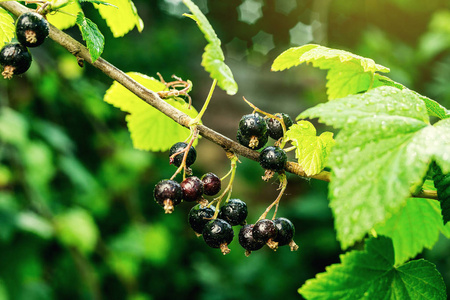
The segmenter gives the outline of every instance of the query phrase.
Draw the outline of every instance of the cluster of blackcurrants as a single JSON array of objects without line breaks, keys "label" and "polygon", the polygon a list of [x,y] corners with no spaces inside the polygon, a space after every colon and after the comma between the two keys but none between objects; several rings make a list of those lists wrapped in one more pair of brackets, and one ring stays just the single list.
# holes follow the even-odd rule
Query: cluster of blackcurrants
[{"label": "cluster of blackcurrants", "polygon": [[[239,199],[228,199],[225,204],[220,207],[216,214],[216,207],[211,205],[203,196],[213,196],[218,194],[221,189],[221,179],[212,173],[207,173],[200,178],[193,176],[187,177],[180,183],[174,180],[162,180],[156,184],[154,191],[155,201],[168,213],[172,213],[175,206],[183,202],[199,202],[189,210],[188,221],[190,226],[198,236],[202,235],[206,244],[213,248],[219,248],[224,255],[230,252],[228,246],[234,238],[234,232],[232,226],[243,225],[239,233],[239,243],[246,251],[247,256],[253,251],[258,250],[266,244],[275,251],[279,246],[290,245],[292,250],[297,250],[297,246],[293,240],[295,231],[292,222],[285,218],[280,218],[273,220],[263,219],[254,224],[246,225],[246,220],[248,213],[247,204]],[[183,141],[173,145],[169,151],[170,163],[180,167],[184,158],[185,150],[189,145]],[[196,161],[196,149],[191,146],[187,152],[185,166],[188,167]]]},{"label": "cluster of blackcurrants", "polygon": [[0,64],[3,68],[2,74],[5,79],[10,79],[14,75],[22,74],[28,70],[31,65],[32,57],[27,47],[36,47],[42,44],[47,36],[49,35],[49,25],[43,16],[36,12],[26,12],[17,18],[15,29],[17,40],[20,41],[7,44],[0,50]]},{"label": "cluster of blackcurrants", "polygon": [[[268,141],[269,136],[278,141],[284,134],[282,125],[280,121],[274,118],[264,117],[257,113],[253,113],[242,116],[237,133],[237,139],[240,144],[249,148],[256,150],[263,148]],[[284,150],[276,146],[267,146],[261,152],[259,158],[259,162],[262,167],[270,172],[279,172],[283,170],[287,161],[287,156]],[[285,112],[274,115],[283,119],[286,131],[293,123],[292,119]]]}]

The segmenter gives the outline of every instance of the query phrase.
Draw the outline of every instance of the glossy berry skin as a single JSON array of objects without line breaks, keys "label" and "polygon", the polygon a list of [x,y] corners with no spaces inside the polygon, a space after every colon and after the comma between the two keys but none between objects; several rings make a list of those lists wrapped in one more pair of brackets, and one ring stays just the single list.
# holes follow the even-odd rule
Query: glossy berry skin
[{"label": "glossy berry skin", "polygon": [[[169,157],[185,149],[188,145],[187,143],[183,142],[178,142],[171,147],[169,151]],[[188,167],[194,163],[196,159],[197,154],[195,148],[191,146],[188,152],[186,160],[186,166]],[[180,153],[173,157],[173,161],[169,162],[172,163],[178,167],[181,165],[183,159],[184,153],[185,152],[181,153]]]},{"label": "glossy berry skin", "polygon": [[246,147],[250,148],[254,150],[258,150],[264,147],[268,141],[268,134],[266,130],[266,133],[259,137],[255,136],[258,141],[257,145],[255,146],[250,146],[252,137],[251,136],[249,137],[243,135],[239,129],[237,132],[237,141],[242,145]]},{"label": "glossy berry skin", "polygon": [[180,185],[182,190],[183,195],[182,197],[184,201],[191,202],[198,200],[203,194],[203,183],[199,178],[195,176],[190,176],[192,177],[188,177],[182,181]]},{"label": "glossy berry skin", "polygon": [[154,191],[154,198],[157,203],[164,208],[166,213],[172,213],[174,206],[180,203],[182,199],[182,191],[181,187],[179,183],[173,180],[163,180],[156,184]]},{"label": "glossy berry skin", "polygon": [[253,236],[252,229],[253,231],[254,224],[248,224],[250,225],[246,225],[241,228],[238,236],[239,240],[239,244],[246,250],[247,250],[246,254],[247,256],[249,255],[251,251],[255,251],[260,249],[265,245],[265,241],[255,239]]},{"label": "glossy berry skin", "polygon": [[41,45],[49,34],[49,25],[43,16],[38,13],[34,12],[27,12],[18,17],[16,24],[16,35],[19,42],[23,45],[27,47],[35,47]]},{"label": "glossy berry skin", "polygon": [[281,217],[274,220],[274,223],[278,230],[278,234],[274,240],[276,242],[278,242],[278,246],[282,246],[287,245],[291,242],[295,234],[295,230],[294,226],[290,220],[286,218]]},{"label": "glossy berry skin", "polygon": [[210,220],[213,216],[215,211],[213,207],[203,207],[199,204],[197,204],[191,209],[188,215],[188,222],[190,225],[190,227],[197,233],[201,235],[205,226]]},{"label": "glossy berry skin", "polygon": [[202,180],[204,188],[204,194],[208,196],[212,196],[217,194],[221,189],[221,180],[218,176],[213,173],[210,172],[202,176]]},{"label": "glossy berry skin", "polygon": [[[281,124],[277,119],[273,118],[268,118],[266,122],[267,124],[267,130],[270,137],[276,140],[280,139],[283,135],[283,129]],[[276,113],[278,114],[274,114],[278,117],[282,117],[285,125],[287,131],[293,124],[293,122],[291,118],[287,114],[283,113]]]},{"label": "glossy berry skin", "polygon": [[287,160],[287,156],[284,150],[283,150],[278,147],[273,146],[269,146],[262,150],[260,154],[259,161],[260,165],[265,169],[270,170],[277,172],[282,171],[284,168],[286,164]]},{"label": "glossy berry skin", "polygon": [[18,75],[23,73],[27,71],[31,65],[32,59],[31,55],[28,49],[24,46],[19,43],[12,43],[4,46],[0,51],[0,65],[2,65],[4,69],[2,75],[6,78],[10,78],[14,75]]},{"label": "glossy berry skin", "polygon": [[244,137],[248,137],[250,138],[252,136],[261,137],[266,134],[267,130],[267,126],[266,122],[262,116],[258,114],[247,114],[249,115],[244,115],[241,119],[239,123],[239,130]]},{"label": "glossy berry skin", "polygon": [[252,230],[252,234],[254,239],[261,241],[265,243],[272,239],[276,238],[277,234],[278,234],[278,230],[273,221],[268,219],[262,219],[255,224]]},{"label": "glossy berry skin", "polygon": [[228,249],[227,245],[233,240],[234,234],[232,227],[229,223],[221,219],[215,219],[208,222],[205,226],[202,232],[203,238],[207,245],[213,248],[221,248],[223,254],[229,253],[229,249]]},{"label": "glossy berry skin", "polygon": [[226,221],[233,226],[241,224],[241,225],[245,224],[245,220],[248,214],[247,206],[245,202],[239,199],[229,199],[227,203],[220,208],[219,217],[220,218]]}]

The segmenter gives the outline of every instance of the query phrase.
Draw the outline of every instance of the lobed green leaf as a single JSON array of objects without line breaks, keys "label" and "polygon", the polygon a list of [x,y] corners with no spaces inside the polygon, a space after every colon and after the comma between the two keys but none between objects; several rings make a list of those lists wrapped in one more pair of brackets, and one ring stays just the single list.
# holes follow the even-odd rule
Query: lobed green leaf
[{"label": "lobed green leaf", "polygon": [[0,49],[4,45],[11,42],[15,35],[15,29],[14,20],[10,14],[4,9],[0,7]]},{"label": "lobed green leaf", "polygon": [[199,28],[203,33],[209,44],[205,47],[205,51],[202,57],[202,65],[208,73],[209,72],[212,79],[216,79],[219,87],[227,92],[227,94],[232,95],[236,94],[238,88],[230,68],[224,62],[225,57],[221,48],[221,42],[207,19],[198,7],[190,0],[183,0],[183,2],[189,9],[193,15],[186,14],[184,15],[196,21]]},{"label": "lobed green leaf", "polygon": [[371,59],[359,56],[349,52],[342,50],[333,49],[313,44],[309,44],[303,46],[291,48],[279,55],[275,60],[272,66],[272,71],[281,71],[305,63],[310,63],[315,67],[329,70],[327,76],[327,92],[330,100],[366,91],[372,86],[375,72],[389,72],[388,68],[377,64]]},{"label": "lobed green leaf", "polygon": [[[189,129],[183,127],[165,115],[143,101],[127,89],[115,81],[103,97],[105,101],[119,108],[123,111],[130,113],[126,118],[128,127],[130,132],[134,147],[141,150],[158,151],[166,151],[175,143],[186,139],[190,133]],[[155,92],[166,90],[166,85],[155,79],[142,74],[132,72],[127,74],[145,87]],[[173,106],[193,118],[197,116],[197,112],[192,106],[189,110],[189,105],[183,100],[179,98],[169,98],[165,100]],[[196,145],[197,141],[193,143]]]},{"label": "lobed green leaf", "polygon": [[290,141],[296,148],[295,151],[295,155],[300,165],[308,176],[311,176],[320,173],[326,165],[327,159],[332,147],[334,146],[335,142],[333,138],[333,133],[329,132],[323,132],[320,136],[316,136],[316,130],[313,124],[307,121],[300,121],[296,124],[292,125],[286,133],[286,141]]},{"label": "lobed green leaf", "polygon": [[63,7],[59,8],[54,12],[46,15],[48,21],[53,25],[59,29],[62,30],[72,27],[76,24],[77,18],[71,16],[78,16],[82,11],[81,7],[77,1],[71,1],[66,3]]},{"label": "lobed green leaf", "polygon": [[364,94],[350,96],[313,107],[302,113],[299,117],[319,117],[320,121],[338,128],[342,128],[336,138],[336,144],[330,155],[329,164],[332,169],[329,197],[334,216],[338,239],[344,249],[361,239],[377,224],[383,222],[391,215],[396,213],[404,205],[412,190],[422,185],[424,177],[432,160],[436,161],[444,171],[450,171],[450,132],[448,119],[439,122],[432,126],[428,124],[428,116],[424,102],[412,91],[385,86],[376,88]]},{"label": "lobed green leaf", "polygon": [[93,62],[97,60],[103,52],[105,40],[104,37],[98,28],[97,25],[87,18],[86,18],[81,11],[77,16],[76,22],[80,29],[82,36],[85,41]]},{"label": "lobed green leaf", "polygon": [[406,205],[384,222],[375,226],[375,229],[377,233],[391,238],[395,249],[395,264],[397,265],[402,263],[422,252],[424,248],[431,249],[438,240],[440,232],[450,238],[450,226],[444,226],[442,221],[441,210],[439,202],[430,199],[410,198],[406,201]]},{"label": "lobed green leaf", "polygon": [[367,240],[365,250],[361,251],[355,250],[340,256],[342,263],[332,265],[326,268],[326,272],[317,274],[316,278],[308,280],[299,290],[300,294],[307,299],[318,299],[322,300],[333,299],[353,300],[360,299],[446,299],[445,285],[442,277],[433,264],[423,259],[412,261],[400,266],[394,266],[394,250],[392,242],[388,237],[380,237]]},{"label": "lobed green leaf", "polygon": [[135,27],[137,28],[140,33],[143,30],[144,26],[142,19],[139,16],[133,1],[129,0],[108,0],[109,5],[104,5],[94,4],[94,7],[98,9],[99,13],[106,22],[115,38],[123,36],[130,31]]}]

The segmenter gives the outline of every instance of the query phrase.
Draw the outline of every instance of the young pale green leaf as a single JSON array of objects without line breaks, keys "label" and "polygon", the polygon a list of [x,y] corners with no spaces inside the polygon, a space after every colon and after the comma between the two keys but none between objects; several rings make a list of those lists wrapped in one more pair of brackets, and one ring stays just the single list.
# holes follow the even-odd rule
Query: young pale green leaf
[{"label": "young pale green leaf", "polygon": [[450,160],[447,155],[450,151],[450,132],[447,120],[440,121],[434,126],[429,125],[427,112],[423,101],[413,92],[385,86],[379,87],[361,95],[355,95],[321,104],[302,113],[299,117],[319,117],[322,122],[341,129],[336,138],[336,144],[331,152],[328,164],[332,169],[330,188],[330,206],[333,210],[338,238],[341,242],[342,247],[346,248],[359,240],[376,225],[386,220],[388,216],[395,213],[403,206],[410,195],[411,187],[421,186],[431,161],[435,160],[442,169],[450,172]]},{"label": "young pale green leaf", "polygon": [[323,132],[320,136],[316,136],[316,130],[313,124],[307,121],[300,121],[296,124],[292,125],[286,133],[286,140],[291,142],[296,147],[295,151],[295,155],[300,165],[308,176],[312,176],[321,172],[325,166],[327,159],[332,147],[334,146],[335,142],[333,138],[333,133],[329,132]]},{"label": "young pale green leaf", "polygon": [[59,9],[55,13],[47,14],[46,16],[48,21],[53,25],[59,29],[62,30],[69,28],[75,25],[77,19],[73,16],[78,16],[82,11],[80,6],[77,1],[71,0],[73,1],[68,2],[65,6]]},{"label": "young pale green leaf", "polygon": [[[428,114],[431,116],[435,116],[442,119],[450,118],[450,111],[441,105],[437,102],[433,100],[414,91],[410,91],[417,95],[421,100],[423,100],[426,106]],[[394,81],[387,77],[383,76],[379,74],[375,74],[375,78],[374,82],[373,87],[384,86],[392,86],[402,90],[407,89],[406,87],[401,84]]]},{"label": "young pale green leaf", "polygon": [[14,20],[10,14],[4,9],[0,7],[0,48],[4,45],[11,42],[15,35],[15,29]]},{"label": "young pale green leaf", "polygon": [[426,248],[431,249],[437,241],[441,232],[448,237],[450,237],[450,226],[444,226],[442,219],[440,206],[438,201],[428,199],[410,198],[406,201],[406,205],[393,215],[385,222],[375,226],[375,230],[379,234],[387,236],[392,239],[395,251],[395,265],[403,263],[409,259],[414,257]]},{"label": "young pale green leaf", "polygon": [[77,16],[76,22],[80,29],[83,38],[86,42],[86,44],[92,59],[92,61],[96,61],[99,58],[103,51],[105,42],[104,37],[98,28],[97,25],[87,18],[86,18],[81,11]]},{"label": "young pale green leaf", "polygon": [[123,36],[130,31],[135,27],[137,28],[140,33],[143,30],[144,26],[142,19],[139,16],[133,1],[129,0],[108,0],[109,6],[105,5],[93,4],[98,10],[103,19],[105,19],[107,24],[112,32],[114,37],[119,37]]},{"label": "young pale green leaf", "polygon": [[227,92],[227,94],[232,95],[236,94],[238,88],[230,68],[223,62],[225,58],[221,48],[221,42],[218,38],[214,30],[207,19],[198,7],[190,0],[183,0],[183,2],[189,9],[193,15],[184,14],[195,21],[199,28],[203,33],[209,44],[205,47],[205,51],[202,57],[202,65],[206,71],[210,73],[211,78],[216,79],[219,87]]},{"label": "young pale green leaf", "polygon": [[298,65],[302,63],[310,63],[315,67],[329,70],[327,76],[327,92],[330,100],[343,97],[365,91],[371,86],[375,72],[389,72],[388,68],[377,64],[371,59],[362,57],[346,51],[334,49],[312,44],[302,46],[288,49],[277,57],[272,66],[272,71],[281,71]]},{"label": "young pale green leaf", "polygon": [[[117,82],[114,82],[103,97],[105,101],[119,108],[123,111],[130,113],[126,118],[134,147],[141,150],[158,151],[166,151],[175,143],[185,140],[191,132],[140,99]],[[155,92],[162,91],[166,89],[165,85],[156,79],[137,73],[128,73],[129,76],[147,88]],[[194,118],[198,115],[197,111],[192,107],[188,110],[188,105],[185,101],[178,98],[170,98],[165,100],[176,108]]]},{"label": "young pale green leaf", "polygon": [[380,236],[368,240],[364,251],[352,251],[340,256],[341,263],[327,267],[326,272],[318,274],[316,278],[308,280],[299,290],[300,294],[307,299],[329,300],[340,299],[344,300],[377,299],[421,299],[425,300],[432,299],[446,299],[445,285],[442,277],[433,264],[423,259],[412,261],[400,266],[394,266],[394,251],[392,241],[388,238]]}]

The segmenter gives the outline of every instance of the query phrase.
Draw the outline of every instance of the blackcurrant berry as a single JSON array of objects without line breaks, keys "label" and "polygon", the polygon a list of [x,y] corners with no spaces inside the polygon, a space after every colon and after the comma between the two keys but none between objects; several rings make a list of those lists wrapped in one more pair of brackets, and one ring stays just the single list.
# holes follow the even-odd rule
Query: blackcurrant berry
[{"label": "blackcurrant berry", "polygon": [[204,194],[210,196],[216,195],[221,189],[221,180],[218,176],[213,173],[210,172],[202,176],[202,180],[204,188]]},{"label": "blackcurrant berry", "polygon": [[204,240],[209,247],[216,248],[220,248],[224,255],[229,253],[230,249],[228,248],[228,244],[233,240],[234,234],[232,227],[229,223],[221,219],[215,219],[208,222],[205,226],[202,232]]},{"label": "blackcurrant berry", "polygon": [[248,224],[250,225],[246,225],[241,228],[238,236],[239,238],[239,244],[246,250],[245,255],[248,256],[251,254],[251,251],[255,251],[261,249],[265,244],[265,242],[261,240],[256,240],[253,236],[252,229],[253,231],[254,224]]},{"label": "blackcurrant berry", "polygon": [[182,191],[181,187],[179,183],[173,180],[162,180],[155,186],[154,191],[154,196],[155,200],[159,205],[163,207],[166,213],[172,213],[175,206],[181,202],[182,198]]},{"label": "blackcurrant berry", "polygon": [[227,203],[220,208],[219,217],[220,218],[226,221],[233,226],[241,224],[241,225],[245,225],[245,220],[248,214],[247,206],[245,202],[239,199],[229,199]]},{"label": "blackcurrant berry", "polygon": [[[171,159],[170,163],[172,163],[176,166],[179,167],[181,164],[185,153],[184,152],[180,153],[182,151],[188,146],[188,144],[184,142],[178,142],[171,147],[169,151],[169,156]],[[196,159],[197,154],[195,148],[191,146],[188,152],[186,160],[186,167],[188,167],[194,163]],[[178,155],[172,156],[177,153],[179,153]]]},{"label": "blackcurrant berry", "polygon": [[[283,135],[283,129],[281,124],[277,119],[273,118],[268,118],[266,122],[267,124],[267,129],[269,136],[276,140],[280,139]],[[276,116],[279,117],[283,118],[284,123],[287,131],[293,124],[293,122],[291,118],[287,114],[283,113],[277,113]]]},{"label": "blackcurrant berry", "polygon": [[198,200],[203,194],[203,183],[199,178],[195,176],[190,176],[192,177],[188,177],[181,182],[181,187],[183,195],[182,197],[184,201],[191,202]]},{"label": "blackcurrant berry", "polygon": [[262,219],[255,224],[252,230],[252,234],[255,239],[261,241],[265,243],[272,249],[276,250],[276,249],[278,245],[274,240],[278,234],[278,230],[273,221],[268,219]]},{"label": "blackcurrant berry", "polygon": [[32,59],[31,55],[28,49],[24,46],[19,43],[12,43],[4,46],[0,51],[0,63],[3,67],[3,70],[2,74],[5,79],[7,78],[10,79],[14,75],[18,75],[23,73],[27,71],[31,65]]},{"label": "blackcurrant berry", "polygon": [[191,227],[196,233],[201,235],[206,224],[210,221],[213,216],[215,211],[213,207],[208,207],[197,204],[191,209],[188,215],[188,221]]},{"label": "blackcurrant berry", "polygon": [[239,129],[242,135],[246,137],[256,136],[259,137],[263,136],[267,131],[267,126],[266,122],[262,116],[258,114],[247,114],[249,115],[244,115],[241,119],[239,123]]},{"label": "blackcurrant berry", "polygon": [[290,245],[292,251],[295,251],[299,248],[293,240],[293,238],[295,234],[295,228],[291,221],[289,219],[280,217],[282,218],[278,218],[273,221],[278,230],[278,234],[277,234],[276,238],[273,239],[274,242],[278,242],[278,246]]},{"label": "blackcurrant berry", "polygon": [[259,137],[255,136],[249,137],[242,135],[241,131],[239,129],[237,132],[237,141],[242,145],[251,149],[256,150],[260,149],[265,146],[268,140],[268,134],[267,132],[261,136]]},{"label": "blackcurrant berry", "polygon": [[274,146],[269,146],[262,150],[260,154],[259,161],[260,165],[265,169],[273,171],[278,172],[283,170],[286,164],[287,160],[287,156],[284,150]]},{"label": "blackcurrant berry", "polygon": [[17,20],[16,25],[16,35],[19,42],[23,45],[27,47],[35,47],[41,45],[49,34],[49,25],[43,16],[38,13],[34,12],[26,12],[20,16]]}]

